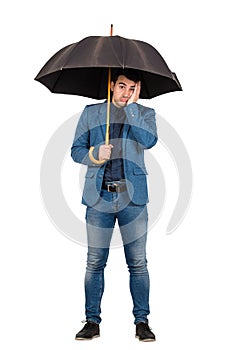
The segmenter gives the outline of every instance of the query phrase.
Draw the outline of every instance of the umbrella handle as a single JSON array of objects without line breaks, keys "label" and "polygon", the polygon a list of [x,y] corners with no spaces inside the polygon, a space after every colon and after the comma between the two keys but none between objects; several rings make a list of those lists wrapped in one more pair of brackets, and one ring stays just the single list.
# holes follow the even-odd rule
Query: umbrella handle
[{"label": "umbrella handle", "polygon": [[94,146],[91,146],[89,150],[89,157],[92,162],[96,164],[99,164],[100,165],[105,163],[107,161],[105,160],[98,160],[94,158],[93,154]]},{"label": "umbrella handle", "polygon": [[[107,109],[106,126],[105,143],[105,145],[109,145],[109,135],[110,117],[110,103],[108,103],[107,105]],[[100,165],[105,163],[107,161],[105,160],[98,160],[94,158],[93,153],[95,147],[93,146],[91,146],[89,150],[89,157],[91,161],[95,164],[96,164]],[[111,74],[110,72],[109,74],[109,79],[110,81]],[[108,97],[108,100],[110,100],[110,97]],[[110,67],[109,70],[110,71]],[[109,94],[110,96],[110,93]]]},{"label": "umbrella handle", "polygon": [[[108,91],[107,102],[107,106],[106,125],[106,130],[105,141],[105,145],[109,145],[109,136],[110,118],[110,100],[111,82],[111,69],[109,66],[108,73]],[[103,164],[107,161],[105,160],[98,160],[94,158],[93,154],[94,146],[91,146],[89,150],[89,157],[92,162],[99,165]],[[113,25],[111,24],[110,36],[112,36],[113,32]]]}]

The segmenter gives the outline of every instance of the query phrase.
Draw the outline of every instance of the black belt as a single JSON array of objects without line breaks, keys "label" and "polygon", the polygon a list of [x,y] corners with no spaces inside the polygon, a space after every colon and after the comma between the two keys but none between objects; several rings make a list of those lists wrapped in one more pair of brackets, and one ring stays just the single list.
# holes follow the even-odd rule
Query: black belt
[{"label": "black belt", "polygon": [[115,193],[115,192],[119,193],[123,192],[127,190],[126,184],[125,182],[117,181],[113,182],[115,181],[111,182],[107,182],[103,183],[103,186],[101,187],[109,192]]}]

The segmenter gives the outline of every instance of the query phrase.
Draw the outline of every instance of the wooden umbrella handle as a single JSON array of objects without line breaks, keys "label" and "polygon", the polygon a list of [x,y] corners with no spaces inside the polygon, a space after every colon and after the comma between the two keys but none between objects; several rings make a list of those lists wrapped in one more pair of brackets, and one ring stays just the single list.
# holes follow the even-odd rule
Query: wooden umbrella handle
[{"label": "wooden umbrella handle", "polygon": [[96,164],[99,164],[100,165],[105,163],[107,161],[105,160],[99,160],[95,159],[93,155],[94,147],[95,146],[91,146],[89,150],[89,157],[92,162]]},{"label": "wooden umbrella handle", "polygon": [[[107,106],[106,125],[106,126],[105,145],[109,145],[109,137],[110,119],[110,102],[111,82],[111,69],[109,66],[108,73],[108,85]],[[94,158],[93,154],[94,146],[91,146],[89,150],[89,157],[92,162],[99,165],[103,164],[107,161],[105,160],[98,160]],[[111,37],[113,33],[113,24],[111,24],[110,35]]]}]

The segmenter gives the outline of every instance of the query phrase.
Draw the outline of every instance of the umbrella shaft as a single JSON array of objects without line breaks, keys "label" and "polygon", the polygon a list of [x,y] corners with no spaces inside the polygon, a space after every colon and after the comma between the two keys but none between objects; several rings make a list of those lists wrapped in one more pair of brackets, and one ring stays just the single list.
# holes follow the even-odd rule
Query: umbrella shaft
[{"label": "umbrella shaft", "polygon": [[[106,124],[106,129],[105,144],[108,145],[109,145],[109,138],[110,120],[110,101],[111,83],[111,69],[109,66],[108,73],[108,88],[107,103],[107,107]],[[110,31],[110,36],[114,35],[113,34],[113,24],[111,24]]]},{"label": "umbrella shaft", "polygon": [[[107,106],[106,123],[106,127],[105,144],[108,145],[109,145],[109,141],[110,123],[110,116],[111,90],[111,69],[109,66],[108,71],[108,81],[107,100]],[[101,165],[105,163],[105,160],[96,160],[93,156],[93,152],[94,148],[95,147],[91,146],[89,151],[89,155],[90,159],[93,163]],[[111,25],[110,37],[113,33],[113,25]]]},{"label": "umbrella shaft", "polygon": [[108,145],[109,143],[109,136],[110,120],[110,106],[111,100],[110,102],[111,82],[111,69],[109,66],[108,73],[108,91],[107,102],[107,106],[106,123],[106,129],[105,144]]}]

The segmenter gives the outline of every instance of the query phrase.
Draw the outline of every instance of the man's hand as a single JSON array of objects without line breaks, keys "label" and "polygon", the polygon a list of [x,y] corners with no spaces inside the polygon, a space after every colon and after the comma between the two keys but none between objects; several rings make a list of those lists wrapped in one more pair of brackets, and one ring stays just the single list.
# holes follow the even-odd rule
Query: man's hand
[{"label": "man's hand", "polygon": [[98,157],[100,161],[105,160],[109,160],[111,156],[111,151],[113,147],[114,146],[110,144],[108,145],[101,145],[99,148],[99,152]]},{"label": "man's hand", "polygon": [[138,101],[141,89],[141,82],[139,81],[140,82],[136,83],[134,91],[132,95],[128,101],[127,104],[128,105],[130,104]]}]

